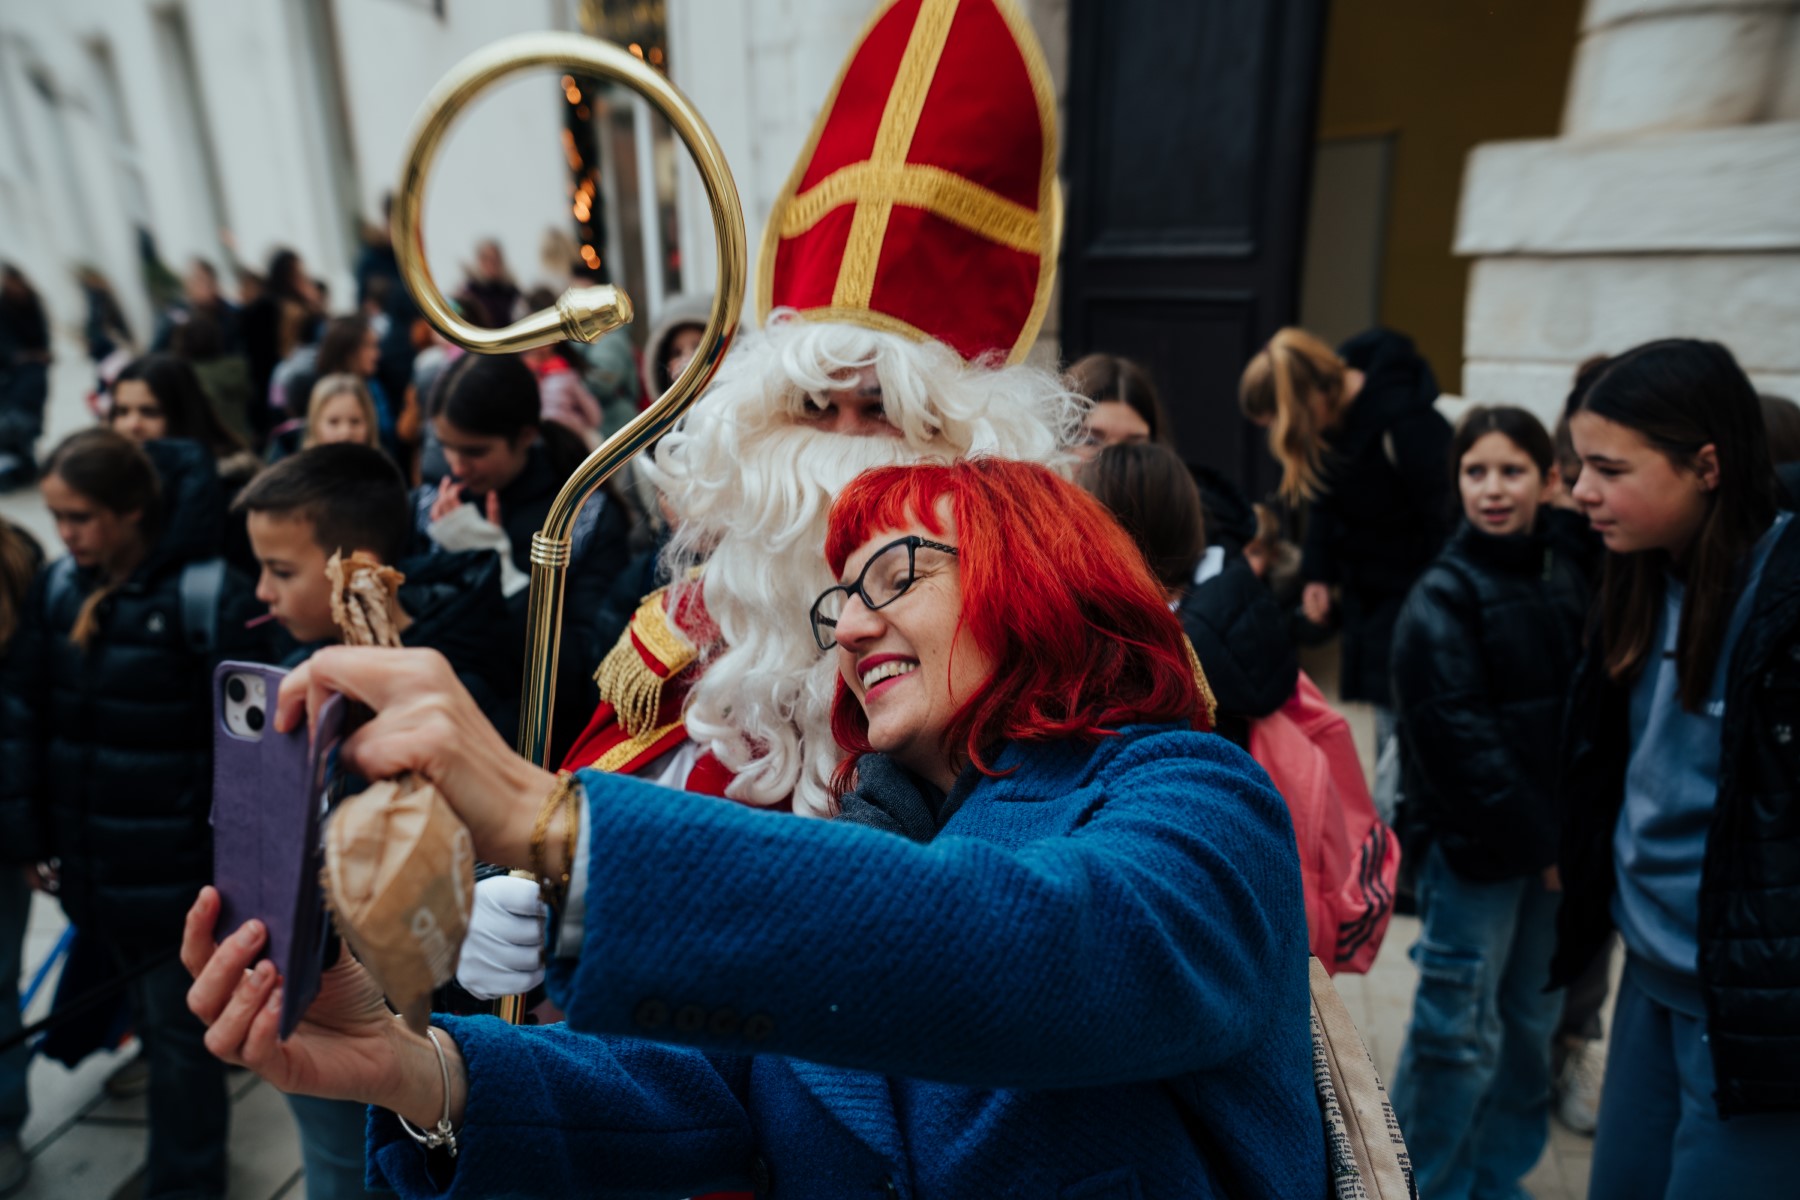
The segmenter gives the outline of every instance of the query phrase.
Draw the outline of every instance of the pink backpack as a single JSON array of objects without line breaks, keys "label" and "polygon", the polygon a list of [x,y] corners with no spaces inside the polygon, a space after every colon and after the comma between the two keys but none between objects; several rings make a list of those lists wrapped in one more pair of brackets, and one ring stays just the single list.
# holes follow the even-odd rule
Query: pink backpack
[{"label": "pink backpack", "polygon": [[1327,703],[1315,683],[1302,671],[1295,692],[1279,710],[1251,723],[1249,752],[1268,773],[1289,805],[1301,863],[1311,952],[1331,971],[1366,972],[1375,958],[1391,916],[1400,856],[1398,840],[1376,813],[1347,721]]}]

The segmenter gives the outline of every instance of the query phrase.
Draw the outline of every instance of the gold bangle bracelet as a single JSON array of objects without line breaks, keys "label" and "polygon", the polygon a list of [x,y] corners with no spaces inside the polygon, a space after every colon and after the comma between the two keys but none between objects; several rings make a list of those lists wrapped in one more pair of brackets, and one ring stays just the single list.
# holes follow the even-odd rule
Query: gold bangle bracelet
[{"label": "gold bangle bracelet", "polygon": [[546,844],[550,824],[559,810],[569,807],[578,782],[570,772],[563,771],[558,774],[557,781],[544,800],[535,823],[530,848],[530,860],[532,873],[538,880],[541,898],[547,907],[560,907],[562,897],[566,892],[570,876],[572,849],[566,854],[559,881],[550,877],[545,858]]}]

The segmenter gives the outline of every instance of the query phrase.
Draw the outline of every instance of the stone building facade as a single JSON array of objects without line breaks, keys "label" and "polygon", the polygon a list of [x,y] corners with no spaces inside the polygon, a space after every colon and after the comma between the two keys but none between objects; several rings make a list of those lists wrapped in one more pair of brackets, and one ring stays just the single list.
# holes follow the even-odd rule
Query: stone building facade
[{"label": "stone building facade", "polygon": [[1800,3],[1759,0],[1589,0],[1583,17],[1561,134],[1554,139],[1489,144],[1476,149],[1467,167],[1454,249],[1474,260],[1466,313],[1464,393],[1473,400],[1521,404],[1554,419],[1579,361],[1657,337],[1679,335],[1717,339],[1731,347],[1760,389],[1800,399]]}]

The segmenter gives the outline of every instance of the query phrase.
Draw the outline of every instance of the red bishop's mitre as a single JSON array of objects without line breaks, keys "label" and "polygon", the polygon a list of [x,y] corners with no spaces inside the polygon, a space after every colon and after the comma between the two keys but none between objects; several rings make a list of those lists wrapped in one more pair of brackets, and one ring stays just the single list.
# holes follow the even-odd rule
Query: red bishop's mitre
[{"label": "red bishop's mitre", "polygon": [[992,352],[1012,363],[1025,357],[1042,323],[1050,297],[1061,230],[1061,203],[1056,176],[1055,96],[1041,49],[1014,0],[885,0],[859,38],[771,215],[761,248],[756,298],[761,320],[777,307],[795,308],[804,319],[842,322],[946,343],[968,361]]}]

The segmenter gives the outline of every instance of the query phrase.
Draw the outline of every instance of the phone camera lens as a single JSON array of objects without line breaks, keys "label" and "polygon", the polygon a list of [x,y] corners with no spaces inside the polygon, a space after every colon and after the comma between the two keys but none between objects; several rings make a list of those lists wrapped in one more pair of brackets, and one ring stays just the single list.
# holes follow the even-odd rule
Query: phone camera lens
[{"label": "phone camera lens", "polygon": [[234,676],[228,680],[226,690],[229,700],[235,703],[244,703],[248,693],[246,685],[242,679]]},{"label": "phone camera lens", "polygon": [[263,728],[265,719],[264,710],[260,707],[252,706],[246,710],[244,719],[247,726],[252,732],[261,732]]}]

